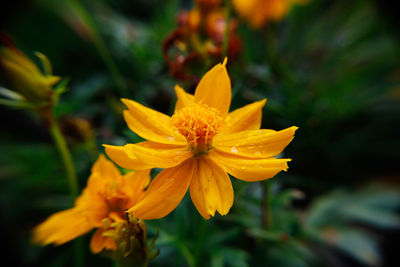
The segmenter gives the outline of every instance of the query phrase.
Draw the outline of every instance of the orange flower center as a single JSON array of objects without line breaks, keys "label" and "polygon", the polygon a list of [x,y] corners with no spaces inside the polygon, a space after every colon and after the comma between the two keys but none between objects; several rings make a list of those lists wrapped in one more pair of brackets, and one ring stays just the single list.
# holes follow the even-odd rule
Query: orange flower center
[{"label": "orange flower center", "polygon": [[211,149],[212,138],[217,134],[222,125],[223,120],[219,113],[219,111],[204,104],[193,103],[177,111],[172,117],[172,126],[176,128],[179,133],[186,137],[189,144],[193,150],[196,156],[206,153]]},{"label": "orange flower center", "polygon": [[124,218],[125,211],[129,206],[129,198],[122,190],[123,185],[124,187],[123,181],[119,178],[115,178],[115,180],[109,182],[104,184],[104,188],[98,192],[102,198],[103,198],[107,206],[107,211],[110,217],[112,213],[114,217],[116,216],[120,218]]}]

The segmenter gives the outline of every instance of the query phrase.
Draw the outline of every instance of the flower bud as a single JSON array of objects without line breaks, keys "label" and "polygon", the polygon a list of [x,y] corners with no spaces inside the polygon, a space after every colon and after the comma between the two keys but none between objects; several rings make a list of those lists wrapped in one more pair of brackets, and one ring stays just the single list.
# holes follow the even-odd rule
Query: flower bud
[{"label": "flower bud", "polygon": [[[53,102],[53,92],[52,88],[61,78],[58,76],[54,76],[49,73],[45,74],[26,56],[20,51],[13,47],[0,47],[0,68],[14,90],[21,94],[25,99],[28,102],[32,104],[45,104]],[[49,63],[47,59],[44,55],[40,54],[41,60],[46,60],[49,67]]]},{"label": "flower bud", "polygon": [[147,244],[147,229],[144,221],[136,218],[131,214],[127,214],[127,220],[121,220],[111,223],[108,221],[103,221],[103,226],[104,230],[102,235],[105,237],[109,237],[116,243],[116,248],[112,253],[111,257],[118,262],[119,266],[147,266],[148,262],[158,255],[158,250],[153,251],[153,243],[149,247]]}]

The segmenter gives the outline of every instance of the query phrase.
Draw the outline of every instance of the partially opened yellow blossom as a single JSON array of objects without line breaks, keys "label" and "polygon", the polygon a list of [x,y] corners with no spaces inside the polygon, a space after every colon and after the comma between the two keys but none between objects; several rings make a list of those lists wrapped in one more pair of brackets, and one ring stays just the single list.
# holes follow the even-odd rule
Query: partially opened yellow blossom
[{"label": "partially opened yellow blossom", "polygon": [[282,19],[289,11],[292,5],[296,3],[303,3],[308,0],[233,0],[233,4],[238,13],[246,19],[248,20],[251,25],[256,28],[263,26],[266,22],[271,21],[278,21]]},{"label": "partially opened yellow blossom", "polygon": [[243,107],[229,113],[231,98],[231,83],[225,66],[226,58],[223,64],[217,64],[200,80],[194,95],[189,94],[177,85],[175,89],[178,98],[173,117],[168,116],[146,107],[132,100],[121,99],[129,109],[124,112],[125,120],[132,131],[149,141],[121,146],[106,145],[106,151],[110,158],[121,166],[129,169],[164,168],[159,175],[155,177],[146,191],[143,200],[128,210],[141,219],[156,219],[167,215],[178,205],[189,187],[191,199],[201,215],[208,220],[217,211],[222,215],[227,214],[233,203],[234,195],[232,186],[228,173],[237,178],[246,181],[261,181],[272,177],[282,170],[287,170],[290,159],[274,159],[292,140],[297,127],[292,127],[279,131],[259,129],[261,124],[261,112],[266,100],[262,100]]},{"label": "partially opened yellow blossom", "polygon": [[[119,228],[126,223],[126,210],[140,201],[144,194],[144,190],[150,181],[149,170],[144,170],[121,175],[117,167],[110,161],[101,155],[92,168],[91,175],[88,180],[87,185],[80,197],[78,197],[73,208],[58,212],[54,214],[41,224],[35,228],[34,232],[33,241],[44,245],[51,244],[60,245],[76,238],[96,228],[97,229],[91,240],[90,247],[93,253],[98,253],[104,249],[111,250],[116,250],[117,246],[112,235],[115,231],[114,228]],[[137,221],[143,225],[143,222]]]},{"label": "partially opened yellow blossom", "polygon": [[[0,47],[0,68],[4,73],[16,91],[18,91],[25,100],[31,103],[46,103],[52,101],[53,86],[60,81],[61,77],[51,75],[51,73],[44,73],[26,56],[20,51],[13,47]],[[42,53],[36,53],[46,64],[47,69],[51,70],[51,65],[47,58]]]}]

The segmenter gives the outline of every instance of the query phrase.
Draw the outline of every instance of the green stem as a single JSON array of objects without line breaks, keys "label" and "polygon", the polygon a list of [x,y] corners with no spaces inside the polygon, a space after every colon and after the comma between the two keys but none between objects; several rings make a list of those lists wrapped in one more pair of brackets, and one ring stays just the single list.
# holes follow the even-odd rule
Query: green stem
[{"label": "green stem", "polygon": [[85,145],[84,143],[85,148],[87,151],[90,157],[90,158],[93,162],[97,159],[98,155],[98,152],[96,148],[96,143],[94,139],[95,138],[90,138],[89,140],[85,141]]},{"label": "green stem", "polygon": [[75,168],[73,163],[70,151],[68,147],[65,139],[55,118],[51,121],[50,131],[56,146],[60,154],[65,168],[69,183],[71,196],[73,201],[78,195],[78,186],[77,177],[75,172]]},{"label": "green stem", "polygon": [[202,218],[201,219],[200,226],[198,232],[198,236],[195,248],[195,252],[194,256],[195,262],[195,266],[199,266],[201,261],[201,257],[203,253],[204,245],[206,240],[207,232],[207,221]]},{"label": "green stem", "polygon": [[0,99],[0,105],[2,105],[13,108],[35,108],[35,105],[29,103],[24,100],[16,100]]},{"label": "green stem", "polygon": [[83,237],[79,237],[72,242],[74,242],[73,246],[75,257],[75,265],[73,266],[79,267],[83,267],[85,266],[84,261],[84,254],[85,250]]},{"label": "green stem", "polygon": [[271,181],[267,180],[268,181],[262,182],[259,184],[263,187],[262,202],[261,206],[262,210],[262,218],[261,225],[262,223],[262,228],[267,229],[271,228],[271,222],[272,222],[270,205],[271,185]]},{"label": "green stem", "polygon": [[[56,119],[54,118],[52,113],[50,113],[50,132],[61,157],[65,168],[69,183],[72,202],[77,198],[79,192],[79,188],[76,174],[74,165],[71,154],[66,141],[61,131],[58,123]],[[73,246],[75,257],[75,266],[80,267],[84,267],[84,244],[82,238],[77,238],[74,242]]]},{"label": "green stem", "polygon": [[90,29],[91,31],[91,37],[94,44],[100,56],[104,62],[108,69],[119,91],[122,96],[127,96],[128,92],[127,88],[115,62],[108,51],[108,50],[104,41],[99,33],[95,22],[92,18],[90,14],[79,0],[72,1],[65,1],[70,5],[72,9],[76,11]]},{"label": "green stem", "polygon": [[176,246],[178,246],[178,248],[181,252],[186,260],[188,266],[191,267],[196,267],[196,264],[194,256],[193,256],[189,250],[184,244],[180,243]]},{"label": "green stem", "polygon": [[232,7],[231,0],[227,0],[226,3],[226,7],[225,12],[226,10],[225,25],[226,25],[225,28],[224,36],[222,46],[222,57],[224,58],[227,56],[228,52],[229,39],[230,29],[230,23],[231,13]]}]

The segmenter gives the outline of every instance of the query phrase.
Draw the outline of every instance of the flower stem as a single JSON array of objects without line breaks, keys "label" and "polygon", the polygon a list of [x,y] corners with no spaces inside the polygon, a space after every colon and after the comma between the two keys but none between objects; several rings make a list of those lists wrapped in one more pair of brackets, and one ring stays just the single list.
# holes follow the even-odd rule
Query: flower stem
[{"label": "flower stem", "polygon": [[98,28],[95,22],[90,14],[83,4],[78,0],[72,1],[67,1],[67,5],[68,3],[74,11],[75,10],[83,20],[88,28],[90,28],[91,32],[91,39],[101,58],[110,72],[111,76],[114,81],[117,88],[122,96],[128,96],[128,91],[126,85],[120,72],[118,69],[117,65],[110,54],[105,43],[98,30]]},{"label": "flower stem", "polygon": [[231,0],[227,0],[226,2],[226,6],[225,13],[226,11],[225,22],[225,29],[222,46],[222,58],[224,58],[226,57],[228,53],[229,37],[230,29],[230,25],[231,11],[232,7]]},{"label": "flower stem", "polygon": [[[53,138],[55,144],[59,152],[63,162],[65,168],[69,183],[71,198],[73,202],[78,196],[79,188],[75,168],[70,151],[67,145],[67,143],[60,129],[58,122],[54,117],[52,110],[51,109],[46,113],[41,114],[47,114],[46,118],[48,123],[50,127],[50,132]],[[74,242],[73,246],[75,257],[75,267],[84,267],[84,244],[82,238],[77,238]]]},{"label": "flower stem", "polygon": [[201,258],[203,253],[204,247],[207,237],[207,221],[201,218],[200,225],[198,232],[198,236],[195,248],[194,258],[195,260],[195,266],[200,266]]},{"label": "flower stem", "polygon": [[262,213],[261,224],[262,228],[267,229],[271,228],[271,221],[272,223],[270,204],[271,186],[271,182],[273,182],[268,180],[264,182],[260,182],[263,190],[261,207],[262,209]]},{"label": "flower stem", "polygon": [[70,193],[73,201],[78,195],[78,185],[77,178],[74,165],[72,159],[70,151],[56,119],[52,119],[50,127],[50,131],[56,146],[59,152],[63,162],[68,179],[70,188]]},{"label": "flower stem", "polygon": [[75,257],[75,265],[73,266],[79,267],[83,267],[85,266],[84,261],[84,251],[85,253],[84,240],[81,238],[83,237],[80,237],[73,241],[74,242],[73,246]]}]

